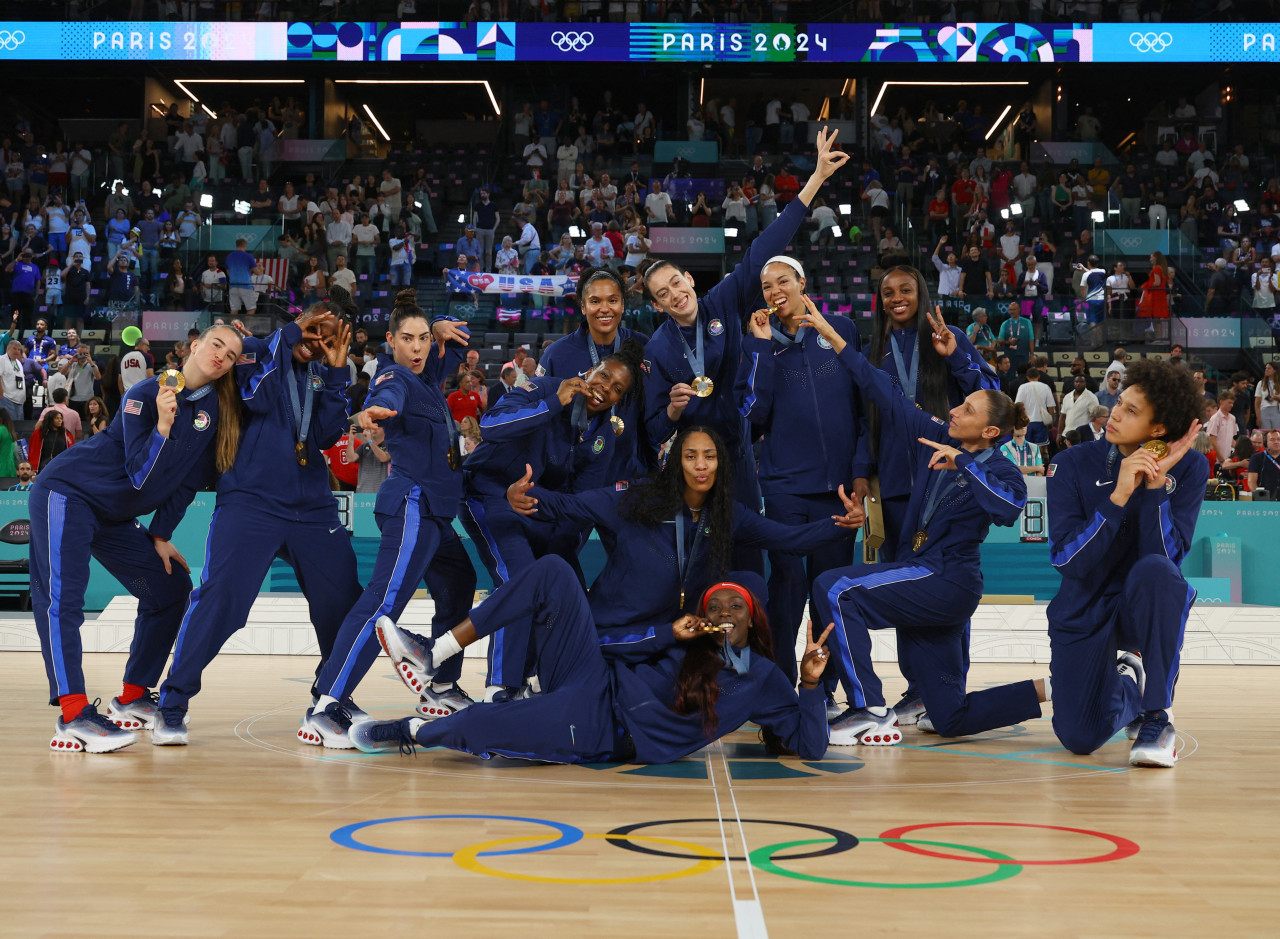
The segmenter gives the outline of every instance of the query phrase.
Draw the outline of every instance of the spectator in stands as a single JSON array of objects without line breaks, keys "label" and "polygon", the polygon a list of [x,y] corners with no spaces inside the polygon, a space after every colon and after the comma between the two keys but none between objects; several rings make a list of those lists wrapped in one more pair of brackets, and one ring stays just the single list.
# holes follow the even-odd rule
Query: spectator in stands
[{"label": "spectator in stands", "polygon": [[1024,406],[1029,422],[1026,436],[1028,442],[1044,448],[1050,443],[1048,428],[1053,425],[1056,413],[1055,399],[1051,389],[1041,381],[1041,373],[1038,368],[1032,367],[1027,369],[1026,375],[1027,381],[1017,390],[1016,403]]},{"label": "spectator in stands", "polygon": [[455,421],[460,422],[467,417],[478,419],[483,409],[483,405],[480,395],[473,387],[474,379],[469,371],[458,376],[458,389],[447,396],[448,405]]},{"label": "spectator in stands", "polygon": [[353,296],[357,293],[356,289],[357,281],[355,273],[347,267],[345,254],[337,254],[336,259],[336,265],[334,270],[328,275],[329,287],[341,287]]},{"label": "spectator in stands", "polygon": [[416,258],[414,239],[407,233],[404,223],[398,223],[389,242],[390,254],[390,282],[392,286],[406,287],[412,285],[412,271]]},{"label": "spectator in stands", "polygon": [[480,257],[482,269],[486,271],[493,270],[495,236],[501,219],[496,205],[491,201],[488,189],[481,187],[472,215],[472,221],[480,246]]},{"label": "spectator in stands", "polygon": [[257,293],[252,282],[253,269],[257,266],[257,261],[247,250],[247,238],[236,238],[235,250],[229,253],[226,259],[226,278],[229,300],[229,310],[233,314],[240,310],[251,314],[257,307]]},{"label": "spectator in stands", "polygon": [[374,494],[389,475],[390,455],[383,447],[385,435],[382,427],[376,425],[372,431],[366,434],[361,433],[354,424],[347,434],[347,461],[358,465],[358,475],[355,492]]},{"label": "spectator in stands", "polygon": [[1079,427],[1087,423],[1094,408],[1100,406],[1097,396],[1087,386],[1087,377],[1083,374],[1075,374],[1073,384],[1073,390],[1062,397],[1058,425],[1060,432]]},{"label": "spectator in stands", "polygon": [[625,267],[634,270],[648,255],[651,245],[647,237],[647,227],[637,221],[635,225],[627,231],[624,241],[626,253],[623,263]]},{"label": "spectator in stands", "polygon": [[144,338],[139,338],[135,344],[134,349],[122,356],[120,360],[119,390],[122,394],[130,389],[136,383],[154,375],[155,369],[154,359],[150,353],[150,342]]},{"label": "spectator in stands", "polygon": [[965,257],[960,263],[962,274],[961,298],[986,296],[990,299],[995,297],[994,286],[990,264],[982,256],[981,248],[973,243],[968,249]]},{"label": "spectator in stands", "polygon": [[1236,397],[1233,391],[1224,391],[1217,396],[1218,408],[1206,422],[1205,429],[1212,439],[1219,461],[1224,462],[1229,459],[1239,431],[1239,427],[1235,416],[1232,412]]},{"label": "spectator in stands", "polygon": [[367,278],[370,296],[374,290],[376,273],[376,251],[382,240],[378,228],[371,224],[368,214],[361,214],[359,224],[353,227],[352,236],[355,249],[354,271],[358,277],[363,276]]},{"label": "spectator in stands", "polygon": [[499,379],[491,385],[488,391],[488,396],[491,406],[499,401],[504,394],[519,386],[518,377],[520,373],[514,366],[509,365],[502,368]]},{"label": "spectator in stands", "polygon": [[58,359],[58,343],[47,333],[48,327],[47,321],[43,317],[36,320],[33,333],[27,336],[24,342],[24,349],[26,356],[43,369]]},{"label": "spectator in stands", "polygon": [[17,463],[16,472],[17,483],[10,487],[9,491],[30,491],[35,474],[31,463],[25,459]]},{"label": "spectator in stands", "polygon": [[17,432],[12,419],[7,409],[0,408],[0,477],[11,478],[17,475],[16,470],[17,464],[21,459],[21,453],[16,443]]},{"label": "spectator in stands", "polygon": [[1020,469],[1024,475],[1044,475],[1045,469],[1041,448],[1026,441],[1028,421],[1024,410],[1016,413],[1011,439],[1000,447],[1000,452]]},{"label": "spectator in stands", "polygon": [[521,229],[519,239],[516,243],[516,247],[520,254],[525,272],[530,273],[539,261],[542,253],[540,238],[537,231],[528,219],[518,214],[512,216],[512,222]]},{"label": "spectator in stands", "polygon": [[50,399],[51,403],[42,410],[37,420],[41,422],[49,411],[57,411],[63,416],[63,425],[73,441],[80,439],[81,435],[81,417],[75,410],[68,405],[68,393],[66,387],[57,387],[50,390]]},{"label": "spectator in stands", "polygon": [[1236,397],[1233,403],[1233,413],[1237,419],[1238,433],[1243,433],[1253,421],[1254,415],[1252,381],[1248,373],[1241,371],[1237,371],[1230,376],[1231,390]]},{"label": "spectator in stands", "polygon": [[1265,449],[1260,449],[1251,457],[1247,472],[1248,490],[1252,492],[1260,488],[1268,491],[1274,500],[1280,488],[1280,429],[1272,428],[1265,434]]},{"label": "spectator in stands", "polygon": [[1001,324],[998,336],[998,344],[1006,347],[1013,369],[1017,370],[1018,366],[1029,361],[1035,350],[1035,332],[1031,323],[1021,315],[1021,303],[1013,300],[1007,307],[1009,317]]},{"label": "spectator in stands", "polygon": [[10,309],[19,314],[20,320],[29,322],[35,311],[35,296],[42,279],[40,268],[33,262],[33,255],[30,247],[24,247],[17,258],[6,265],[5,270],[11,274],[9,285],[9,295]]},{"label": "spectator in stands", "polygon": [[995,355],[997,340],[988,323],[988,311],[983,307],[977,307],[972,310],[973,321],[966,331],[966,335],[977,350],[989,360]]},{"label": "spectator in stands", "polygon": [[1277,376],[1277,366],[1274,361],[1264,364],[1262,379],[1258,382],[1253,396],[1254,410],[1254,426],[1265,431],[1280,428],[1280,380]]},{"label": "spectator in stands", "polygon": [[[68,396],[70,404],[80,416],[85,416],[89,402],[93,399],[95,382],[103,380],[98,365],[91,355],[87,346],[78,343],[72,347],[64,347],[63,352],[66,362],[60,367],[60,371],[67,379]],[[72,339],[75,329],[69,330],[68,340]]]},{"label": "spectator in stands", "polygon": [[1099,404],[1089,410],[1089,423],[1078,426],[1075,430],[1081,442],[1087,442],[1105,439],[1105,429],[1110,413],[1110,407]]},{"label": "spectator in stands", "polygon": [[1123,317],[1127,318],[1133,315],[1132,294],[1138,289],[1133,277],[1127,270],[1124,261],[1115,261],[1112,272],[1105,281],[1105,293],[1106,311],[1109,318]]},{"label": "spectator in stands", "polygon": [[1211,265],[1212,274],[1205,297],[1205,309],[1210,316],[1228,316],[1234,311],[1235,280],[1227,271],[1228,262],[1226,258],[1219,257]]},{"label": "spectator in stands", "polygon": [[28,446],[29,461],[35,469],[37,474],[45,469],[54,458],[75,443],[73,435],[64,425],[64,414],[55,408],[46,408],[38,424],[31,434]]},{"label": "spectator in stands", "polygon": [[345,219],[336,205],[326,217],[325,234],[328,267],[331,272],[336,268],[338,255],[346,255],[349,249],[349,245],[352,235],[352,224]]},{"label": "spectator in stands", "polygon": [[612,244],[604,235],[603,225],[598,222],[592,224],[591,237],[587,239],[584,245],[584,257],[588,265],[593,267],[612,266],[614,255]]},{"label": "spectator in stands", "polygon": [[0,367],[0,389],[3,395],[0,402],[13,421],[23,420],[28,393],[28,382],[23,364],[24,358],[22,343],[16,339],[11,339],[6,346],[6,360]]},{"label": "spectator in stands", "polygon": [[645,213],[649,226],[670,224],[672,211],[672,201],[669,195],[662,191],[662,182],[655,178],[650,181],[650,192],[645,199]]},{"label": "spectator in stands", "polygon": [[206,268],[201,274],[199,280],[202,301],[208,306],[216,306],[220,308],[223,304],[226,287],[226,274],[219,269],[216,256],[208,255]]}]

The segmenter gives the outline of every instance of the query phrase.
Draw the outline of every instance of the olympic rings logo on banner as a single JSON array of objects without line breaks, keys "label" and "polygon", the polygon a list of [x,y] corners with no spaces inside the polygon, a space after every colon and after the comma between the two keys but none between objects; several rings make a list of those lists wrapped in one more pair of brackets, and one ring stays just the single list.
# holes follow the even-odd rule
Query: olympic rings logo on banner
[{"label": "olympic rings logo on banner", "polygon": [[15,50],[25,41],[26,37],[24,32],[20,30],[16,30],[12,32],[5,30],[0,30],[0,49],[7,51],[11,51]]},{"label": "olympic rings logo on banner", "polygon": [[561,52],[584,52],[594,41],[594,34],[588,31],[578,32],[555,31],[551,36],[551,41]]},{"label": "olympic rings logo on banner", "polygon": [[1140,53],[1162,53],[1173,43],[1173,36],[1168,32],[1150,32],[1144,33],[1135,31],[1130,35],[1129,40],[1131,44]]},{"label": "olympic rings logo on banner", "polygon": [[[376,819],[347,825],[332,832],[329,839],[343,847],[376,853],[414,857],[448,858],[465,871],[503,879],[549,885],[613,885],[662,882],[713,871],[723,863],[745,861],[758,870],[786,878],[836,886],[882,889],[939,889],[974,886],[1010,879],[1032,865],[1077,865],[1121,860],[1139,853],[1139,846],[1127,838],[1087,829],[1019,822],[944,822],[907,825],[886,830],[877,837],[860,838],[838,829],[815,824],[765,819],[740,819],[741,824],[785,826],[817,833],[824,837],[777,842],[751,850],[747,856],[725,856],[699,843],[674,838],[635,834],[639,830],[679,825],[720,823],[718,818],[669,819],[618,826],[605,833],[593,833],[553,820],[514,816],[467,814],[444,814]],[[868,842],[935,859],[996,865],[992,871],[975,876],[943,881],[903,882],[866,881],[820,875],[786,869],[782,863],[840,855]],[[502,870],[481,859],[544,853],[577,844],[585,840],[599,840],[630,852],[688,862],[688,866],[669,872],[609,877],[564,877]],[[922,829],[951,827],[1025,828],[1095,837],[1111,844],[1112,849],[1104,854],[1062,859],[1020,859],[985,847],[904,837]],[[363,830],[389,824],[440,820],[471,820],[525,823],[550,829],[549,833],[490,839],[452,851],[423,851],[386,848],[359,840],[356,835]]]}]

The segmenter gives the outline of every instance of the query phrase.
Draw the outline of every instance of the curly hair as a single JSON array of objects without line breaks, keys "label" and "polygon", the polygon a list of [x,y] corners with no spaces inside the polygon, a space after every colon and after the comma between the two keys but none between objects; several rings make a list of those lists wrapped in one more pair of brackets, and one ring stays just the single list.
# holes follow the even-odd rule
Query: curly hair
[{"label": "curly hair", "polygon": [[1165,427],[1167,440],[1174,441],[1185,435],[1194,421],[1200,419],[1203,410],[1199,393],[1191,373],[1179,364],[1143,358],[1127,366],[1122,383],[1122,389],[1139,388],[1152,410],[1152,421]]},{"label": "curly hair", "polygon": [[[932,342],[932,330],[925,315],[933,311],[932,299],[924,276],[917,268],[907,265],[899,265],[887,269],[881,276],[877,290],[892,274],[905,274],[914,280],[918,299],[917,314],[917,347],[919,351],[920,400],[916,402],[922,409],[936,417],[946,419],[949,412],[949,384],[950,370],[946,361],[935,349]],[[873,367],[880,367],[889,344],[892,330],[888,311],[884,303],[880,302],[876,313],[870,346],[867,357]],[[869,401],[864,401],[873,452],[878,456],[881,418],[878,406]],[[914,394],[915,389],[902,389],[906,395]]]},{"label": "curly hair", "polygon": [[713,577],[719,577],[729,569],[733,544],[733,465],[722,438],[712,429],[702,426],[692,426],[679,430],[667,460],[657,473],[629,489],[619,504],[619,513],[625,520],[647,527],[656,527],[671,520],[685,505],[686,482],[680,455],[689,436],[701,432],[710,438],[717,452],[718,462],[715,481],[704,504],[703,521],[710,526],[709,549]]},{"label": "curly hair", "polygon": [[627,391],[623,396],[620,403],[628,402],[634,399],[644,401],[644,373],[643,368],[644,346],[636,340],[629,338],[622,343],[617,352],[612,353],[601,360],[601,364],[610,361],[619,362],[627,368],[631,377],[631,382]]},{"label": "curly hair", "polygon": [[[699,636],[685,644],[685,655],[676,678],[676,695],[671,708],[678,714],[701,713],[704,732],[709,739],[716,739],[718,727],[718,716],[715,710],[721,691],[717,678],[719,671],[726,665],[722,654],[722,635]],[[771,632],[763,602],[752,592],[752,621],[748,632],[748,645],[753,653],[774,661]],[[706,617],[705,603],[700,603],[695,614],[700,617]],[[765,732],[767,746],[769,732]]]}]

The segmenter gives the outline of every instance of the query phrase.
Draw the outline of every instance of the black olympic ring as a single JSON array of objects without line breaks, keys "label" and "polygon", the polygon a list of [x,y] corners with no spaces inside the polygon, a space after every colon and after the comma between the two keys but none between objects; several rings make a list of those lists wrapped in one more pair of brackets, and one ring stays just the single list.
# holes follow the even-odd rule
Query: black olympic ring
[{"label": "black olympic ring", "polygon": [[[621,848],[639,853],[679,859],[693,860],[746,861],[742,856],[702,856],[642,846],[627,840],[627,836],[640,829],[669,825],[699,823],[722,823],[721,818],[693,818],[652,821],[616,827],[605,835],[605,841]],[[825,834],[835,839],[835,844],[817,850],[784,856],[780,860],[791,860],[822,857],[847,852],[858,845],[858,839],[852,834],[836,829],[813,824],[761,819],[739,819],[740,824],[772,824],[811,830]]]}]

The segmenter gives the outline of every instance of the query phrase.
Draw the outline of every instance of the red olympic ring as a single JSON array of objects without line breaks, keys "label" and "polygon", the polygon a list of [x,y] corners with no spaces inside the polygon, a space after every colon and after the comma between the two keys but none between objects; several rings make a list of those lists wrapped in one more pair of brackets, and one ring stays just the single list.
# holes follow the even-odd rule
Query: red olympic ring
[{"label": "red olympic ring", "polygon": [[[926,823],[903,826],[884,831],[880,836],[892,847],[900,850],[942,859],[983,863],[1031,865],[1068,865],[1106,862],[1123,859],[1137,854],[1141,848],[1134,842],[1116,835],[1091,830],[1059,826],[1012,822],[949,822],[945,823]],[[999,860],[983,857],[968,857],[924,849],[917,846],[887,839],[901,839],[905,834],[923,829],[955,826],[966,827],[1013,827],[1032,828],[1077,833],[1104,839],[1115,846],[1114,850],[1106,854],[1083,858],[1054,860]]]}]

